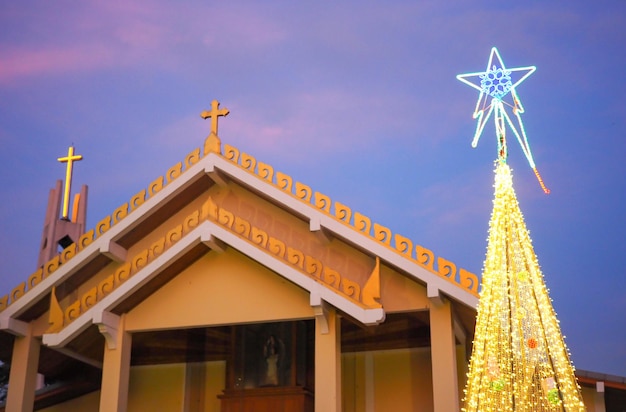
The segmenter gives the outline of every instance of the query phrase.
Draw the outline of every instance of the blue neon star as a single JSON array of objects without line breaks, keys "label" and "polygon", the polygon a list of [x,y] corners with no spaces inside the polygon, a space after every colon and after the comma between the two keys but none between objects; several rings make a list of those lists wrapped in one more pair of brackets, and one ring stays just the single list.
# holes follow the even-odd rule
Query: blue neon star
[{"label": "blue neon star", "polygon": [[[505,122],[509,125],[517,137],[532,167],[535,167],[527,144],[520,115],[524,110],[515,88],[537,69],[533,66],[506,69],[497,50],[494,46],[491,51],[488,63],[485,71],[457,75],[457,79],[476,89],[480,92],[473,116],[478,121],[476,130],[471,146],[476,147],[486,123],[493,113],[496,118],[496,132],[498,136],[504,135]],[[511,117],[507,113],[507,107],[518,120],[518,127],[515,127],[511,121]],[[513,101],[505,101],[504,97],[510,94]],[[514,74],[518,78],[513,82]]]},{"label": "blue neon star", "polygon": [[[544,191],[549,192],[538,173],[529,146],[521,117],[524,109],[515,88],[520,84],[536,70],[535,66],[520,67],[511,69],[506,69],[497,49],[493,46],[485,71],[457,75],[457,79],[479,91],[479,97],[472,117],[478,121],[472,144],[475,148],[487,122],[493,113],[494,117],[499,157],[501,161],[506,161],[506,128],[510,128],[515,135],[531,167],[535,172]],[[506,102],[504,98],[510,95],[511,99]]]}]

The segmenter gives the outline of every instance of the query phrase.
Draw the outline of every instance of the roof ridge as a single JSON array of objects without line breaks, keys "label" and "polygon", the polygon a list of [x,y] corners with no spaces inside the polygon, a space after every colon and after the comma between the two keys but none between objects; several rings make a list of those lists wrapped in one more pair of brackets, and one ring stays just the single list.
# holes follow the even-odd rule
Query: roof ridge
[{"label": "roof ridge", "polygon": [[[373,224],[370,218],[358,212],[353,213],[351,208],[337,201],[332,201],[330,197],[319,192],[315,191],[309,186],[297,181],[294,183],[292,177],[284,173],[277,171],[269,164],[258,161],[252,156],[228,144],[224,144],[224,153],[218,152],[221,156],[235,165],[262,180],[269,183],[298,200],[306,204],[314,207],[328,216],[361,234],[365,235],[404,258],[413,262],[432,273],[441,277],[473,295],[478,297],[479,281],[477,275],[460,267],[457,274],[457,264],[438,255],[435,266],[435,254],[429,249],[414,243],[408,238],[399,234],[393,234],[390,229],[375,222]],[[330,210],[334,205],[334,215]]]},{"label": "roof ridge", "polygon": [[163,254],[204,222],[209,221],[216,223],[256,247],[264,251],[329,289],[364,309],[376,309],[382,307],[378,301],[378,285],[375,281],[369,282],[372,277],[377,280],[379,267],[376,263],[374,270],[363,286],[324,264],[316,258],[304,252],[284,241],[276,238],[225,208],[218,206],[213,200],[211,196],[207,196],[202,205],[175,224],[160,237],[138,252],[124,264],[110,272],[95,285],[61,309],[53,286],[51,294],[51,308],[48,322],[50,326],[45,333],[58,333],[143,269],[150,263]]},{"label": "roof ridge", "polygon": [[46,333],[57,333],[113,291],[155,259],[161,255],[199,225],[202,221],[206,220],[209,214],[209,199],[183,219],[181,223],[177,223],[149,246],[136,253],[133,257],[106,276],[95,286],[83,293],[62,311],[53,287],[51,294],[51,307],[55,308],[54,312],[50,310],[49,322],[50,326]]},{"label": "roof ridge", "polygon": [[[9,294],[0,297],[0,313],[21,298],[43,280],[134,211],[210,153],[215,153],[242,169],[278,188],[296,199],[321,211],[328,216],[358,232],[367,236],[390,250],[422,267],[430,272],[443,278],[474,295],[478,296],[479,281],[476,275],[462,268],[457,271],[457,265],[442,257],[438,256],[435,270],[435,255],[431,250],[417,244],[413,248],[413,243],[410,239],[399,234],[392,234],[390,229],[377,223],[372,223],[370,218],[358,212],[353,213],[351,208],[337,201],[333,201],[327,196],[298,181],[294,185],[292,176],[278,171],[274,174],[274,167],[261,161],[229,144],[224,144],[224,152],[222,152],[221,141],[214,132],[205,139],[202,153],[199,147],[188,153],[183,160],[170,167],[165,174],[160,176],[130,198],[129,202],[123,204],[97,223],[94,228],[84,233],[78,240],[67,247],[59,254],[44,264],[24,281],[14,287]],[[334,214],[331,214],[331,206],[334,206]]]},{"label": "roof ridge", "polygon": [[[62,250],[60,254],[51,259],[30,275],[25,282],[21,282],[6,295],[0,297],[0,313],[21,298],[38,284],[75,256],[144,203],[158,193],[204,157],[214,150],[210,147],[205,145],[202,157],[200,148],[195,149],[186,155],[184,159],[168,169],[166,173],[153,180],[148,186],[131,197],[129,201],[116,208],[112,214],[108,215],[97,223],[94,228],[84,233],[78,240]],[[209,141],[208,137],[205,142]]]}]

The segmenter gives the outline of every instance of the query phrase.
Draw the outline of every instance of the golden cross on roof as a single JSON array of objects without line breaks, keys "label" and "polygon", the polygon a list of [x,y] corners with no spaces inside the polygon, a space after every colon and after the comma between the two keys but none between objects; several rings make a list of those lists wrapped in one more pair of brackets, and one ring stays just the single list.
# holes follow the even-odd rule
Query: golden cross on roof
[{"label": "golden cross on roof", "polygon": [[218,117],[222,116],[226,116],[229,114],[229,110],[226,108],[219,109],[219,104],[220,104],[217,100],[213,100],[211,104],[211,110],[206,112],[206,110],[201,113],[201,117],[204,119],[211,118],[211,133],[217,136],[218,128]]},{"label": "golden cross on roof", "polygon": [[69,200],[71,188],[71,183],[73,168],[73,162],[82,160],[82,155],[74,155],[74,147],[70,146],[68,150],[68,154],[66,157],[62,157],[58,158],[58,162],[67,163],[65,184],[64,191],[63,204],[63,208],[62,219],[68,219],[69,209]]}]

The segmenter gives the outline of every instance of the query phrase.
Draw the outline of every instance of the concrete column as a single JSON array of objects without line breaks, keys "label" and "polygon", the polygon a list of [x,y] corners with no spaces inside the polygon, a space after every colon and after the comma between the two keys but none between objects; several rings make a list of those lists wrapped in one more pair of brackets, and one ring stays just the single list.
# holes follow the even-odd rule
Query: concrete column
[{"label": "concrete column", "polygon": [[431,349],[433,389],[434,412],[447,412],[458,411],[460,408],[458,390],[458,378],[456,358],[456,348],[451,305],[447,299],[441,298],[431,299],[430,313]]},{"label": "concrete column", "polygon": [[132,335],[125,331],[125,315],[122,315],[115,331],[114,342],[108,341],[104,346],[104,354],[102,378],[99,412],[126,412],[128,401],[128,392],[132,339]]},{"label": "concrete column", "polygon": [[185,370],[184,397],[183,412],[203,412],[205,409],[206,374],[206,363],[202,362],[193,362],[189,363],[186,363]]},{"label": "concrete column", "polygon": [[9,388],[7,397],[6,410],[14,412],[28,412],[33,411],[34,405],[35,393],[37,382],[37,373],[41,343],[38,338],[33,337],[29,327],[29,331],[26,336],[16,336],[14,343],[9,380]]},{"label": "concrete column", "polygon": [[315,412],[341,412],[341,344],[340,321],[336,313],[334,308],[329,308],[325,314],[325,320],[316,316],[315,339]]},{"label": "concrete column", "polygon": [[605,399],[605,387],[604,382],[596,382],[596,392],[594,398],[594,412],[606,412]]}]

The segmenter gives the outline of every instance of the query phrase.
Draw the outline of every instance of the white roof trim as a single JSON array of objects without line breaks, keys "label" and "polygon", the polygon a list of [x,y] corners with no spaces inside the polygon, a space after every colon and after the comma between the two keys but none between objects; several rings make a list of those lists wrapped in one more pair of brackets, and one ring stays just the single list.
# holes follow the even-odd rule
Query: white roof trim
[{"label": "white roof trim", "polygon": [[307,204],[264,181],[257,176],[250,173],[222,158],[216,158],[214,166],[247,186],[275,200],[291,211],[308,219],[313,229],[317,227],[325,228],[330,232],[338,235],[350,244],[379,257],[393,266],[409,274],[414,278],[426,283],[431,292],[441,292],[471,307],[476,307],[478,303],[478,298],[454,284],[439,276],[428,271],[417,264],[361,233],[318,210],[312,205]]},{"label": "white roof trim", "polygon": [[17,317],[21,315],[35,303],[49,293],[53,286],[60,284],[68,277],[83,266],[85,261],[90,261],[98,254],[110,254],[110,243],[147,218],[154,206],[170,198],[196,180],[197,176],[206,173],[204,163],[208,163],[213,154],[205,157],[191,167],[182,175],[165,186],[153,196],[149,198],[138,208],[108,230],[66,263],[62,265],[54,272],[34,287],[28,290],[25,295],[0,313],[0,318],[9,317]]},{"label": "white roof trim", "polygon": [[[441,277],[426,270],[417,264],[376,241],[328,215],[299,199],[215,153],[209,153],[174,180],[166,185],[157,193],[81,251],[73,258],[59,267],[56,271],[43,280],[0,314],[0,327],[6,327],[9,323],[2,320],[18,317],[48,293],[54,286],[59,284],[99,254],[105,254],[111,249],[109,244],[147,218],[156,205],[171,198],[197,180],[200,175],[215,173],[218,170],[255,192],[297,215],[309,220],[312,229],[325,228],[328,232],[336,234],[350,244],[366,252],[380,257],[384,262],[405,272],[414,278],[426,284],[430,294],[438,294],[440,290],[446,295],[471,307],[477,307],[478,298],[454,284]],[[343,310],[342,305],[349,301],[324,287],[323,299]],[[261,252],[257,250],[249,255],[258,261],[275,260],[265,252]],[[366,323],[372,323],[372,315],[362,314],[356,317]],[[276,271],[284,276],[294,270],[283,264],[286,267]],[[213,230],[217,233],[224,232],[224,237],[235,236],[222,229]],[[356,309],[352,308],[346,313],[350,313]],[[315,290],[302,286],[311,291]]]},{"label": "white roof trim", "polygon": [[306,290],[312,295],[325,301],[365,324],[375,324],[383,321],[385,315],[382,308],[370,309],[365,309],[361,307],[302,273],[277,258],[224,229],[211,221],[205,221],[162,254],[85,312],[58,333],[48,334],[43,334],[43,343],[48,346],[55,347],[63,347],[92,324],[97,323],[103,311],[110,311],[130,294],[139,289],[162,271],[166,267],[192,248],[202,242],[209,242],[213,237],[228,245]]}]

